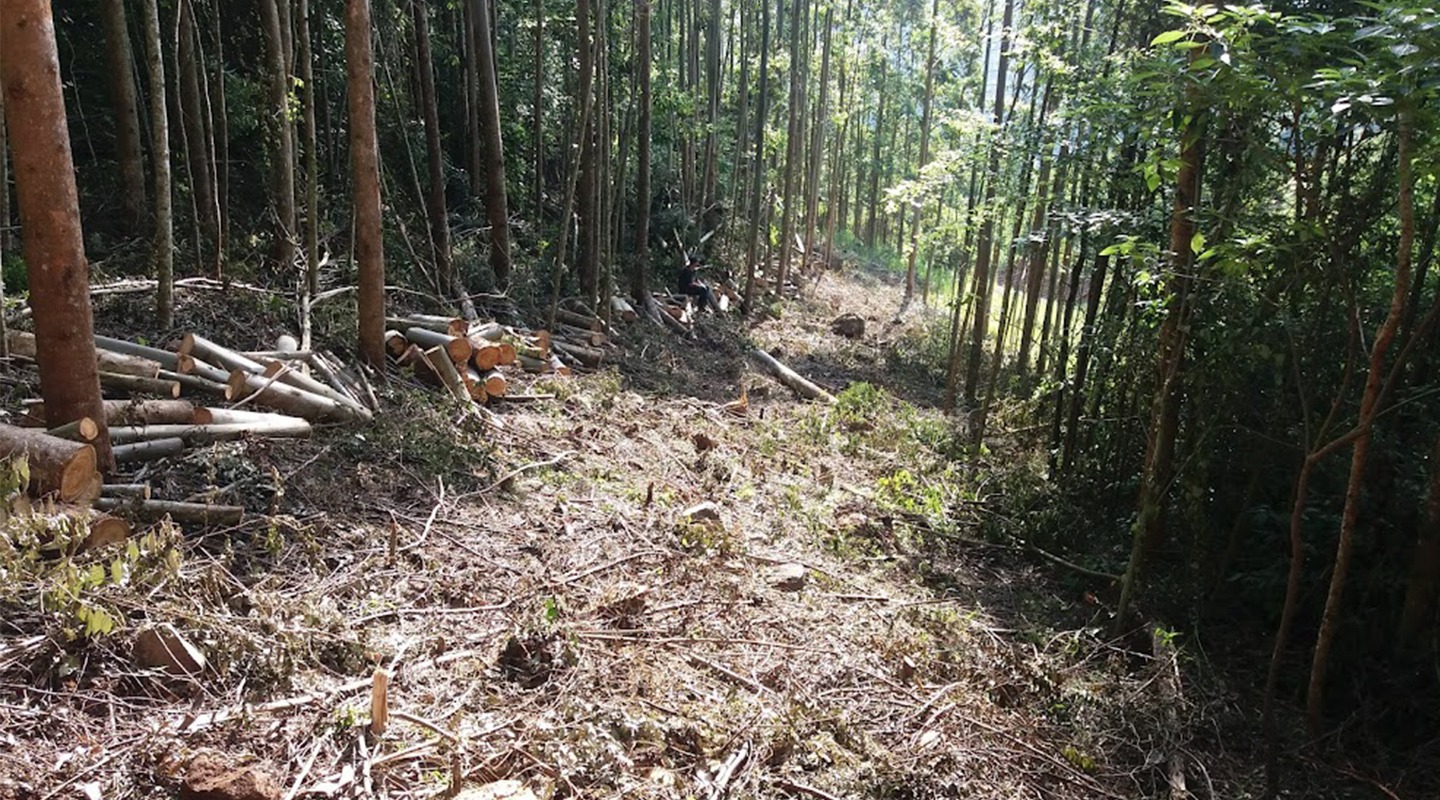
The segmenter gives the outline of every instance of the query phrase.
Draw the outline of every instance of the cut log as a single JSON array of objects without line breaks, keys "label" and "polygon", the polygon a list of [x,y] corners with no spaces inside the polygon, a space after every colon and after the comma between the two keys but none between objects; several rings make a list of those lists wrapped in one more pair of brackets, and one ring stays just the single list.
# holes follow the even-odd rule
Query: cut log
[{"label": "cut log", "polygon": [[317,352],[316,360],[325,364],[329,372],[345,391],[358,400],[373,413],[380,411],[380,405],[364,370],[358,365],[346,366],[329,350]]},{"label": "cut log", "polygon": [[139,483],[135,484],[102,484],[101,497],[113,497],[130,498],[151,499],[152,489],[150,483]]},{"label": "cut log", "polygon": [[242,522],[244,511],[243,507],[171,501],[112,498],[102,497],[95,506],[101,510],[145,521],[157,521],[167,516],[178,523],[210,526],[236,526]]},{"label": "cut log", "polygon": [[462,377],[467,391],[471,400],[481,404],[487,403],[489,398],[481,373],[472,366],[467,366]]},{"label": "cut log", "polygon": [[351,421],[357,416],[354,410],[331,399],[267,378],[237,369],[231,372],[228,384],[231,399],[239,402],[252,397],[254,402],[312,422],[329,421]]},{"label": "cut log", "polygon": [[216,396],[226,400],[230,399],[228,395],[229,391],[226,384],[194,375],[182,374],[165,370],[161,370],[160,379],[171,381],[181,388],[181,395],[188,395],[203,394]]},{"label": "cut log", "polygon": [[489,397],[505,397],[508,387],[508,381],[502,373],[497,370],[490,370],[482,374],[482,380],[485,391]]},{"label": "cut log", "polygon": [[261,376],[267,378],[277,378],[280,382],[319,396],[328,398],[337,403],[350,409],[355,415],[364,420],[369,420],[372,416],[369,409],[353,398],[292,368],[287,368],[285,364],[277,361],[267,364]]},{"label": "cut log", "polygon": [[559,324],[556,328],[555,334],[560,337],[585,346],[596,347],[604,345],[609,341],[606,334],[596,331],[588,330],[569,325]]},{"label": "cut log", "polygon": [[653,296],[647,296],[645,300],[647,316],[669,328],[674,332],[683,336],[688,336],[691,332],[682,322],[660,306]]},{"label": "cut log", "polygon": [[192,356],[231,371],[240,370],[254,374],[262,373],[265,366],[258,362],[195,333],[186,333],[177,351],[179,356]]},{"label": "cut log", "polygon": [[240,354],[261,363],[269,361],[309,361],[313,354],[310,350],[268,350],[266,351],[245,351]]},{"label": "cut log", "polygon": [[[73,531],[85,530],[85,537],[77,547],[77,552],[84,552],[125,541],[131,533],[131,526],[122,519],[97,511],[87,505],[73,504],[58,504],[46,502],[31,508],[27,513],[57,523],[67,523]],[[42,549],[55,550],[58,546],[52,539],[42,544]]]},{"label": "cut log", "polygon": [[236,440],[249,435],[271,438],[307,438],[313,433],[310,423],[303,419],[279,414],[270,414],[268,420],[255,420],[242,422],[198,425],[182,425],[164,424],[141,426],[116,426],[111,428],[111,439],[119,444],[161,439],[178,438],[189,444]]},{"label": "cut log", "polygon": [[178,373],[192,375],[222,384],[228,381],[229,371],[215,366],[192,355],[178,355],[177,359]]},{"label": "cut log", "polygon": [[467,339],[433,331],[424,328],[412,327],[404,331],[406,338],[426,350],[438,346],[443,347],[453,365],[463,365],[469,361],[473,350],[471,343]]},{"label": "cut log", "polygon": [[[114,425],[159,424],[184,424],[194,422],[195,408],[189,401],[171,400],[104,400],[103,405],[107,424]],[[44,403],[37,403],[30,406],[28,410],[29,415],[43,424],[45,419]]]},{"label": "cut log", "polygon": [[584,329],[599,332],[605,332],[604,323],[600,318],[589,315],[577,313],[563,308],[556,308],[555,313],[555,320]]},{"label": "cut log", "polygon": [[471,400],[470,393],[461,377],[451,356],[451,352],[444,345],[437,345],[423,352],[424,357],[440,380],[443,386],[458,400],[466,402]]},{"label": "cut log", "polygon": [[177,354],[158,348],[138,344],[125,340],[97,335],[94,338],[97,348],[116,353],[141,357],[157,362],[165,369],[177,371]]},{"label": "cut log", "polygon": [[482,344],[472,341],[473,349],[471,363],[474,368],[482,372],[492,369],[500,364],[501,354],[501,349],[500,345],[481,339]]},{"label": "cut log", "polygon": [[279,414],[241,409],[206,407],[196,408],[192,424],[201,425],[252,424],[264,425],[274,418],[285,416]]},{"label": "cut log", "polygon": [[471,326],[467,333],[468,338],[480,338],[495,342],[502,340],[508,333],[507,329],[501,324],[494,322],[489,322]]},{"label": "cut log", "polygon": [[323,353],[316,353],[308,360],[316,373],[320,375],[333,390],[346,399],[348,403],[370,410],[353,389],[342,380],[339,373]]},{"label": "cut log", "polygon": [[638,318],[638,314],[630,303],[622,297],[618,295],[612,294],[611,299],[611,309],[612,319],[619,319],[627,323],[635,322]]},{"label": "cut log", "polygon": [[128,444],[116,445],[112,447],[117,463],[127,463],[141,461],[151,461],[179,455],[185,450],[185,442],[179,438],[170,438],[135,442]]},{"label": "cut log", "polygon": [[94,472],[90,477],[81,492],[70,501],[78,505],[89,506],[98,500],[101,495],[103,484],[103,478],[100,473]]},{"label": "cut log", "polygon": [[500,353],[497,366],[509,366],[516,363],[517,351],[515,346],[512,342],[503,341],[498,344]]},{"label": "cut log", "polygon": [[758,360],[782,383],[805,398],[830,403],[834,403],[834,397],[826,390],[798,374],[763,350],[758,348],[752,351],[752,355]]},{"label": "cut log", "polygon": [[596,349],[559,340],[554,340],[551,345],[560,353],[588,367],[594,368],[599,367],[604,357],[603,351]]},{"label": "cut log", "polygon": [[78,420],[47,430],[49,435],[76,441],[89,442],[95,440],[99,434],[99,425],[91,417],[83,417]]},{"label": "cut log", "polygon": [[115,544],[123,543],[130,537],[132,529],[131,525],[123,519],[107,514],[92,514],[88,519],[89,533],[80,547],[80,552],[86,552]]},{"label": "cut log", "polygon": [[525,372],[539,374],[549,373],[552,369],[551,365],[548,361],[544,361],[524,354],[517,354],[516,362]]},{"label": "cut log", "polygon": [[99,372],[100,383],[103,387],[120,391],[130,394],[148,394],[178,399],[182,390],[179,382],[161,377],[151,378],[128,374]]},{"label": "cut log", "polygon": [[[100,371],[154,378],[162,366],[158,361],[134,355],[123,354],[97,348],[97,366]],[[12,356],[35,360],[37,344],[33,333],[18,330],[9,330],[6,336],[9,352]]]},{"label": "cut log", "polygon": [[572,369],[560,358],[558,354],[551,353],[549,357],[550,371],[555,374],[568,377],[573,374]]},{"label": "cut log", "polygon": [[430,363],[426,358],[424,351],[417,345],[411,344],[403,355],[397,360],[397,364],[402,367],[410,367],[417,379],[429,384],[439,384],[439,379]]},{"label": "cut log", "polygon": [[410,343],[403,333],[394,329],[385,331],[385,340],[387,352],[394,358],[398,358],[404,354]]},{"label": "cut log", "polygon": [[38,494],[56,494],[63,501],[72,501],[86,493],[97,466],[96,453],[91,445],[54,437],[40,430],[0,425],[0,457],[27,456],[31,480],[31,488]]}]

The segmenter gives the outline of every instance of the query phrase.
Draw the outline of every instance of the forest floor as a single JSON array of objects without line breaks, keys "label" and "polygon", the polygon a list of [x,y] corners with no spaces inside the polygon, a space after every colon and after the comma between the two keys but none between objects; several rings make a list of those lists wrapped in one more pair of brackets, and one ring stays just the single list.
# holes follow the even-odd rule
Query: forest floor
[{"label": "forest floor", "polygon": [[[148,477],[161,497],[223,491],[258,513],[241,529],[186,536],[161,530],[118,559],[126,579],[87,588],[91,602],[119,610],[126,624],[111,635],[79,636],[55,609],[0,623],[0,799],[173,797],[199,754],[207,753],[232,774],[267,773],[285,796],[423,798],[511,779],[542,797],[1125,798],[1165,794],[1167,764],[1180,764],[1196,797],[1245,797],[1259,785],[1259,745],[1238,698],[1184,645],[1177,661],[1105,636],[1104,583],[1048,565],[984,533],[1016,475],[1039,473],[1044,458],[1018,443],[964,462],[958,423],[938,412],[936,381],[911,359],[937,314],[918,307],[904,325],[891,324],[900,289],[892,276],[855,269],[825,277],[775,317],[746,331],[732,318],[703,317],[694,343],[640,323],[625,331],[618,367],[570,379],[534,379],[555,400],[498,406],[493,421],[440,403],[437,395],[396,385],[372,427],[326,430],[307,442],[238,442],[191,454]],[[205,675],[183,681],[133,667],[129,654],[135,627],[168,621],[208,657]],[[801,402],[746,357],[747,339],[773,350],[794,369],[841,392],[834,407]],[[369,732],[372,673],[391,669],[388,729]],[[180,315],[191,325],[227,325],[213,300],[188,296]],[[124,327],[143,297],[102,302],[100,329]],[[845,311],[867,318],[867,336],[851,341],[830,333],[829,320]],[[257,337],[234,347],[260,346],[273,330],[235,321],[223,335]],[[718,520],[681,518],[687,508],[709,501]],[[57,579],[37,571],[27,589],[53,593]],[[1344,797],[1331,772],[1311,781]],[[745,386],[748,409],[733,409]]]}]

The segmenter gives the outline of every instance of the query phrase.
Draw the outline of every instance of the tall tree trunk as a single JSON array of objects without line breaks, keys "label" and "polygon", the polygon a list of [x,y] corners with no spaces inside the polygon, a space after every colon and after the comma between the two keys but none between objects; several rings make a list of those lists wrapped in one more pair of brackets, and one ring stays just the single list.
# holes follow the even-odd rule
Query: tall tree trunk
[{"label": "tall tree trunk", "polygon": [[1377,331],[1370,351],[1368,372],[1358,417],[1359,434],[1354,441],[1336,554],[1320,628],[1317,635],[1306,699],[1307,724],[1311,735],[1319,735],[1323,726],[1325,679],[1347,582],[1374,420],[1380,408],[1381,392],[1386,356],[1399,328],[1409,290],[1415,234],[1414,203],[1414,177],[1412,173],[1412,120],[1410,110],[1403,100],[1398,113],[1398,210],[1400,228],[1394,284],[1389,312]]},{"label": "tall tree trunk", "polygon": [[426,0],[411,0],[412,19],[415,29],[416,65],[419,78],[420,102],[425,131],[428,175],[428,190],[425,196],[430,238],[434,252],[439,282],[445,291],[452,291],[466,319],[477,319],[473,304],[453,265],[445,188],[444,159],[434,77],[434,67],[431,53],[427,5]]},{"label": "tall tree trunk", "polygon": [[[54,29],[49,0],[6,0],[0,22],[0,88],[10,120],[25,119],[24,125],[12,125],[9,145],[14,149],[16,186],[35,331],[42,397],[50,424],[61,425],[87,417],[97,422],[100,431],[94,442],[99,469],[108,473],[114,466],[101,398],[94,340],[88,274]],[[154,35],[158,44],[158,19]]]},{"label": "tall tree trunk", "polygon": [[479,7],[475,15],[476,23],[477,58],[480,68],[477,81],[479,110],[486,178],[485,203],[487,218],[490,223],[490,250],[489,259],[498,287],[507,287],[511,271],[509,216],[504,154],[492,33],[488,1],[478,0]]},{"label": "tall tree trunk", "polygon": [[171,327],[173,311],[173,230],[171,170],[168,135],[168,118],[166,105],[164,64],[160,38],[158,0],[146,0],[144,7],[144,22],[150,93],[151,131],[152,142],[151,157],[154,172],[155,196],[153,255],[157,280],[157,326],[163,330]]},{"label": "tall tree trunk", "polygon": [[[931,13],[920,136],[918,169],[922,172],[929,162],[929,138],[931,122],[936,56],[936,42],[938,22],[939,0],[933,0]],[[916,265],[919,247],[921,204],[917,202],[914,208],[904,296],[897,317],[902,316],[912,302],[916,283]]]},{"label": "tall tree trunk", "polygon": [[138,113],[138,106],[127,21],[123,0],[103,0],[102,7],[106,49],[106,65],[115,120],[117,156],[121,180],[121,206],[126,226],[137,230],[144,218],[145,203],[144,168]]},{"label": "tall tree trunk", "polygon": [[715,203],[718,163],[718,128],[721,96],[721,45],[720,40],[722,7],[721,0],[710,0],[708,24],[706,34],[707,125],[704,159],[704,175],[701,195],[703,208],[708,209]]},{"label": "tall tree trunk", "polygon": [[991,254],[994,237],[994,205],[999,177],[1001,145],[1004,129],[1004,103],[1014,5],[1014,0],[1006,0],[1001,32],[1001,40],[996,77],[996,90],[994,112],[996,128],[992,135],[986,178],[985,196],[982,211],[984,218],[978,238],[978,250],[974,276],[973,306],[974,322],[967,362],[964,392],[966,406],[973,407],[977,398],[981,362],[989,321]]},{"label": "tall tree trunk", "polygon": [[545,7],[544,0],[535,0],[535,13],[536,21],[534,47],[534,75],[532,119],[532,128],[533,150],[532,156],[534,180],[533,195],[534,212],[537,223],[544,218],[543,205],[545,176],[543,110],[544,93],[545,27]]},{"label": "tall tree trunk", "polygon": [[[597,293],[597,273],[598,259],[595,250],[597,215],[595,198],[596,190],[595,122],[593,114],[583,121],[580,133],[583,144],[579,149],[579,167],[576,192],[576,208],[579,225],[576,244],[576,265],[581,294],[588,302],[592,302]],[[594,62],[590,24],[590,0],[578,0],[576,21],[579,97],[585,102],[593,104]]]},{"label": "tall tree trunk", "polygon": [[217,230],[216,254],[217,258],[216,277],[221,279],[225,252],[228,242],[229,220],[229,133],[227,100],[224,78],[225,73],[221,15],[223,6],[217,1],[212,14],[212,35],[215,41],[216,70],[212,78],[214,99],[215,125],[214,139],[216,144]]},{"label": "tall tree trunk", "polygon": [[825,134],[828,123],[828,97],[832,33],[832,9],[827,6],[822,27],[824,34],[819,82],[819,98],[813,124],[809,152],[810,160],[804,229],[802,263],[809,258],[813,248],[818,213],[820,192],[819,188],[824,150]]},{"label": "tall tree trunk", "polygon": [[268,109],[266,115],[270,122],[270,131],[275,148],[271,155],[271,189],[276,225],[272,255],[283,275],[294,265],[296,220],[294,174],[294,150],[289,108],[290,73],[287,67],[287,34],[282,27],[278,4],[288,3],[288,0],[259,0],[266,51],[265,55],[268,84]]},{"label": "tall tree trunk", "polygon": [[463,45],[464,115],[466,136],[464,146],[471,197],[478,198],[483,195],[483,163],[479,114],[478,76],[480,68],[478,57],[478,43],[476,39],[475,7],[473,2],[460,2],[461,29],[459,39]]},{"label": "tall tree trunk", "polygon": [[866,248],[873,251],[877,243],[880,208],[879,192],[882,167],[881,161],[882,145],[884,139],[886,120],[887,95],[888,61],[883,59],[880,63],[880,81],[878,91],[878,105],[876,115],[876,124],[871,139],[872,151],[870,159],[870,182],[869,197],[865,207],[867,212],[864,237]]},{"label": "tall tree trunk", "polygon": [[201,89],[203,64],[196,50],[196,25],[191,0],[181,0],[179,12],[179,44],[177,57],[181,99],[181,115],[184,128],[187,152],[186,159],[190,172],[194,204],[198,210],[199,224],[204,234],[213,241],[217,232],[216,205]]},{"label": "tall tree trunk", "polygon": [[[6,108],[4,92],[0,90],[0,265],[10,248],[11,205],[10,198],[9,147],[6,126]],[[3,304],[4,295],[3,274],[0,274],[0,304]],[[0,312],[0,335],[3,335],[4,314]],[[9,354],[4,348],[3,340],[0,340],[0,354]]]},{"label": "tall tree trunk", "polygon": [[803,155],[802,140],[802,98],[804,94],[803,65],[805,56],[801,48],[805,0],[790,0],[791,5],[790,76],[786,155],[783,183],[781,230],[779,246],[779,262],[776,279],[776,289],[782,296],[789,269],[793,244],[796,199],[795,192],[797,175]]},{"label": "tall tree trunk", "polygon": [[[1030,351],[1034,340],[1034,328],[1045,275],[1045,257],[1052,237],[1045,232],[1052,227],[1048,222],[1063,196],[1066,173],[1065,160],[1068,153],[1061,150],[1061,169],[1055,170],[1054,185],[1050,183],[1053,164],[1049,156],[1053,142],[1042,140],[1043,159],[1037,185],[1039,193],[1034,210],[1028,243],[1024,313],[1021,323],[1017,372],[1021,385],[1021,392],[1025,393],[1029,386]],[[1045,105],[1049,106],[1052,100],[1051,87],[1047,82]],[[1042,128],[1046,115],[1042,112]]]},{"label": "tall tree trunk", "polygon": [[[755,124],[755,135],[753,151],[752,193],[750,207],[751,222],[747,260],[747,273],[742,310],[747,315],[753,311],[756,269],[759,256],[758,246],[762,229],[760,222],[760,207],[765,175],[764,137],[768,112],[769,90],[768,72],[770,13],[768,0],[761,0],[762,15],[761,28],[761,54],[759,72],[758,105]],[[763,231],[768,240],[768,225]],[[769,266],[767,262],[766,269],[768,278]]]},{"label": "tall tree trunk", "polygon": [[319,163],[317,148],[316,99],[311,50],[310,0],[299,0],[297,11],[299,17],[297,54],[303,95],[303,129],[306,179],[305,196],[305,271],[302,277],[300,297],[301,337],[300,346],[302,350],[310,350],[312,336],[310,303],[319,290],[319,252],[318,233],[320,219],[318,205]]},{"label": "tall tree trunk", "polygon": [[[1187,88],[1189,111],[1186,124],[1180,130],[1181,147],[1179,167],[1171,217],[1169,251],[1171,289],[1166,314],[1159,331],[1156,381],[1132,539],[1132,550],[1123,581],[1115,621],[1117,632],[1126,626],[1129,608],[1139,587],[1144,560],[1159,545],[1165,500],[1171,481],[1182,386],[1182,372],[1187,334],[1190,327],[1192,273],[1192,241],[1196,231],[1195,211],[1199,201],[1204,153],[1204,125],[1196,87]],[[1192,63],[1204,48],[1190,50]]]},{"label": "tall tree trunk", "polygon": [[649,243],[651,159],[651,41],[650,0],[635,0],[634,24],[636,28],[636,59],[639,72],[637,181],[636,187],[635,260],[630,283],[631,294],[637,303],[644,304],[648,297]]},{"label": "tall tree trunk", "polygon": [[357,324],[360,353],[367,363],[382,370],[385,362],[384,332],[385,328],[385,270],[382,236],[380,170],[376,132],[370,9],[369,0],[346,0],[345,28],[346,80],[354,207],[353,232],[359,280]]}]

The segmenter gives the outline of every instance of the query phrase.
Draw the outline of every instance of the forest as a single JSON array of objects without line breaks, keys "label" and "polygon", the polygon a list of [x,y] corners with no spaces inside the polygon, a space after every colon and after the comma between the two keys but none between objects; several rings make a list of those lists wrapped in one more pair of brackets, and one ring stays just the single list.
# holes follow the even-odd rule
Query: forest
[{"label": "forest", "polygon": [[1426,798],[1440,793],[1440,7],[1389,0],[1285,0],[1255,5],[1022,0],[0,0],[0,800],[644,797],[963,798]]}]

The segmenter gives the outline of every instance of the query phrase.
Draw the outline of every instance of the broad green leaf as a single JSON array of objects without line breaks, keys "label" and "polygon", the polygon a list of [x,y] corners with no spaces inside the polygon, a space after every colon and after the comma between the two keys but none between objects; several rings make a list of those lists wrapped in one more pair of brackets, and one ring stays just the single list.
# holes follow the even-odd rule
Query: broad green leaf
[{"label": "broad green leaf", "polygon": [[1206,240],[1203,232],[1197,231],[1192,237],[1190,243],[1190,248],[1192,253],[1199,254],[1204,250]]},{"label": "broad green leaf", "polygon": [[1175,42],[1185,37],[1188,33],[1183,30],[1169,30],[1161,33],[1154,38],[1151,43],[1152,46],[1159,46]]}]

